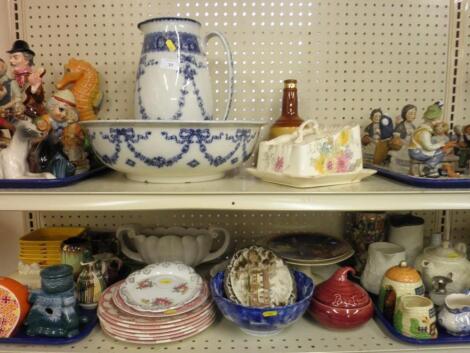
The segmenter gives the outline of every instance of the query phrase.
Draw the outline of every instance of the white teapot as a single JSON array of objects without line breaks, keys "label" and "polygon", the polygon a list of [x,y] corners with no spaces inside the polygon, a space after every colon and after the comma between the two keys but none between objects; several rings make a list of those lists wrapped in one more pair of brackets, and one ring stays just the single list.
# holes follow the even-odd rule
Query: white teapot
[{"label": "white teapot", "polygon": [[[136,261],[150,264],[169,261],[177,261],[193,267],[205,262],[213,260],[224,254],[230,243],[230,235],[225,229],[212,227],[208,229],[202,229],[178,227],[162,228],[150,228],[142,229],[137,225],[125,225],[118,228],[116,235],[121,245],[122,252],[128,257]],[[225,238],[221,247],[217,250],[210,253],[213,240],[222,234]]]},{"label": "white teapot", "polygon": [[441,246],[433,247],[428,247],[424,249],[423,253],[416,258],[416,269],[421,272],[425,286],[429,292],[432,288],[432,277],[439,276],[450,277],[453,281],[448,284],[447,288],[450,293],[455,292],[461,292],[470,286],[470,263],[465,256],[467,251],[465,243],[459,243],[454,247],[451,246],[449,241],[443,241]]}]

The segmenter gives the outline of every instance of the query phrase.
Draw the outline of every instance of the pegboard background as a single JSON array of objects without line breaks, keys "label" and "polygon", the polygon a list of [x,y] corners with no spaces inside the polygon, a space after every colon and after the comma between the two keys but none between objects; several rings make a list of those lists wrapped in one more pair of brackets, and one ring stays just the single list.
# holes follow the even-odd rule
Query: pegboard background
[{"label": "pegboard background", "polygon": [[[156,226],[161,227],[180,226],[200,228],[207,228],[211,226],[222,227],[230,233],[233,240],[233,250],[253,244],[261,244],[270,237],[279,234],[304,231],[311,232],[319,232],[342,238],[344,231],[344,212],[325,212],[285,211],[281,212],[255,211],[208,211],[183,210],[179,211],[97,212],[34,212],[26,214],[29,231],[42,227],[59,226],[81,226],[98,231],[115,231],[120,225],[134,223],[147,227]],[[442,211],[427,211],[425,212],[412,212],[425,220],[424,236],[428,239],[433,232],[441,231],[442,217]]]},{"label": "pegboard background", "polygon": [[455,120],[461,125],[465,125],[470,123],[470,96],[470,37],[470,1],[467,0],[456,2],[456,11],[458,15],[456,19],[456,34],[458,33],[456,40],[455,57],[457,61],[457,70],[455,73],[455,80],[453,81],[455,88],[456,95],[455,98]]},{"label": "pegboard background", "polygon": [[[106,98],[99,117],[107,119],[132,118],[135,72],[139,58],[142,36],[136,26],[141,20],[158,16],[178,16],[195,18],[202,23],[204,31],[218,29],[225,34],[231,46],[235,62],[235,92],[231,118],[271,121],[279,117],[283,79],[295,78],[299,80],[299,114],[305,118],[316,118],[326,124],[356,122],[366,126],[371,109],[379,107],[392,116],[396,117],[407,102],[417,104],[420,115],[430,103],[439,99],[450,100],[451,78],[447,74],[452,63],[453,29],[451,22],[457,1],[445,0],[373,0],[318,0],[314,1],[272,0],[187,0],[183,1],[79,0],[13,0],[18,6],[18,34],[29,41],[38,54],[36,63],[47,69],[47,92],[53,92],[53,83],[61,77],[63,64],[71,57],[86,59],[95,65],[102,75]],[[224,52],[220,43],[211,42],[208,49],[217,116],[223,111],[227,84]]]}]

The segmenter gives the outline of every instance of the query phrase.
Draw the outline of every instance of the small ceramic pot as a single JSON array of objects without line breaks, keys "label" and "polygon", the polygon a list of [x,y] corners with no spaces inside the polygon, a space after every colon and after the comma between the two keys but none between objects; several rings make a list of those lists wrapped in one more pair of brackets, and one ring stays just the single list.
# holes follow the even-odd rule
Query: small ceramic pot
[{"label": "small ceramic pot", "polygon": [[392,322],[396,305],[399,298],[405,295],[416,295],[420,296],[424,295],[424,285],[418,272],[414,268],[407,266],[407,262],[403,261],[397,266],[395,266],[387,270],[382,281],[379,296],[379,309],[383,312],[385,317]]},{"label": "small ceramic pot", "polygon": [[321,324],[328,327],[344,329],[357,327],[368,321],[373,315],[373,307],[371,299],[364,289],[347,278],[348,273],[355,273],[354,269],[350,267],[344,267],[337,270],[330,279],[318,285],[308,311],[313,317],[317,321]]},{"label": "small ceramic pot", "polygon": [[428,298],[422,296],[410,295],[401,296],[397,304],[397,306],[393,322],[395,329],[404,336],[420,339],[433,339],[437,338],[438,334],[436,326],[436,312],[432,301]]},{"label": "small ceramic pot", "polygon": [[441,326],[445,328],[448,333],[455,336],[461,336],[470,335],[470,294],[458,294],[451,294],[446,297],[445,304],[438,314],[438,321]]}]

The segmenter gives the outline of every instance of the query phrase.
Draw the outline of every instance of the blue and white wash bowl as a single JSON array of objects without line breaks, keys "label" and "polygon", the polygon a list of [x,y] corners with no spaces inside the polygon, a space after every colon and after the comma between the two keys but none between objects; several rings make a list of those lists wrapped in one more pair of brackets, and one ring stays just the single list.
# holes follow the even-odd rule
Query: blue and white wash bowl
[{"label": "blue and white wash bowl", "polygon": [[445,328],[448,333],[455,336],[463,336],[470,335],[470,295],[467,291],[466,294],[458,293],[448,295],[445,299],[445,304],[439,312],[438,315],[438,323]]},{"label": "blue and white wash bowl", "polygon": [[261,126],[265,123],[259,122],[227,121],[186,121],[98,120],[79,122],[87,134],[92,147],[99,159],[107,166],[126,175],[129,179],[142,182],[159,183],[179,183],[207,181],[222,178],[227,171],[238,167],[251,156],[260,134]]},{"label": "blue and white wash bowl", "polygon": [[314,289],[313,281],[306,275],[298,271],[294,271],[294,276],[297,288],[297,301],[293,304],[284,306],[268,308],[262,308],[250,307],[238,304],[230,300],[225,296],[224,287],[224,272],[217,273],[211,280],[210,285],[213,298],[217,306],[225,318],[233,322],[244,332],[251,335],[260,336],[267,336],[277,334],[283,329],[295,323],[306,311],[310,303]]}]

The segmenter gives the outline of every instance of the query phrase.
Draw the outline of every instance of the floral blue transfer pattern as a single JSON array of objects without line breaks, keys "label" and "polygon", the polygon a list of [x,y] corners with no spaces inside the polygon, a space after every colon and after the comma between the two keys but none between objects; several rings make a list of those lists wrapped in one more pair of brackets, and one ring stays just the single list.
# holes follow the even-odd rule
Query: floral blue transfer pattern
[{"label": "floral blue transfer pattern", "polygon": [[[148,140],[152,134],[149,130],[142,133],[136,133],[133,128],[110,128],[108,133],[99,132],[100,138],[110,142],[114,147],[114,151],[110,154],[101,154],[100,156],[104,163],[111,165],[116,164],[120,157],[123,147],[127,147],[135,161],[128,158],[125,163],[131,167],[137,167],[136,161],[140,161],[146,165],[157,168],[161,168],[170,167],[178,163],[192,148],[193,153],[195,148],[200,154],[200,159],[194,158],[185,164],[191,167],[195,168],[205,161],[206,161],[212,166],[218,167],[226,163],[233,165],[239,162],[238,157],[234,157],[235,154],[239,155],[240,150],[243,161],[246,161],[250,156],[249,146],[252,141],[257,138],[257,132],[254,132],[250,129],[239,128],[232,134],[221,132],[213,133],[207,128],[181,128],[178,134],[174,134],[164,130],[160,132],[161,137],[166,141],[170,141],[180,147],[179,152],[170,157],[166,157],[158,155],[154,156],[147,155],[139,151],[139,142]],[[223,155],[213,155],[209,150],[210,145],[218,141],[229,142],[232,146],[229,152]],[[97,139],[96,133],[91,133],[90,137],[93,142]]]}]

